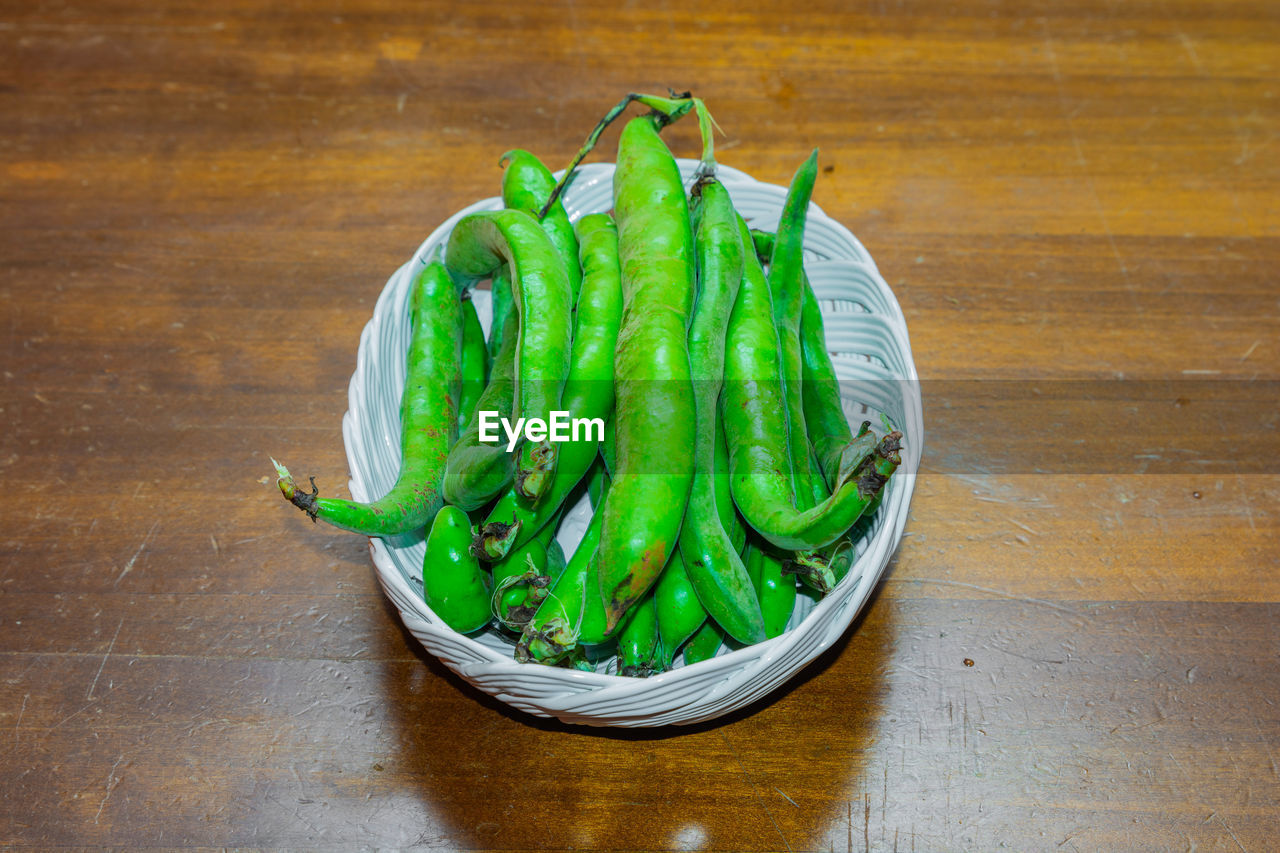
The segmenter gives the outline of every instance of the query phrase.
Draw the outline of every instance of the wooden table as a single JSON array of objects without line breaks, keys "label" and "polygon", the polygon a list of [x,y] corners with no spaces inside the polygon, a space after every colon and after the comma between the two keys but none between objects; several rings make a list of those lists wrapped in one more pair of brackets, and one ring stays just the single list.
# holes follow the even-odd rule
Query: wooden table
[{"label": "wooden table", "polygon": [[[360,2],[54,3],[0,8],[0,293],[4,314],[0,452],[0,846],[16,847],[854,850],[1273,850],[1280,827],[1280,619],[1275,384],[1280,377],[1280,19],[1272,2],[945,3],[642,5]],[[359,334],[386,279],[449,212],[498,191],[500,153],[520,145],[561,166],[599,114],[625,92],[673,86],[702,94],[721,123],[720,161],[781,184],[815,145],[825,165],[814,200],[863,239],[902,303],[924,387],[927,445],[906,537],[864,614],[842,642],[765,702],[712,724],[650,732],[592,731],[529,718],[476,692],[423,653],[381,595],[362,538],[309,524],[275,493],[270,455],[345,489],[341,420]],[[1063,412],[1035,406],[1045,389],[1072,389]],[[675,127],[671,146],[692,156],[693,127]],[[1008,382],[987,409],[971,401]]]}]

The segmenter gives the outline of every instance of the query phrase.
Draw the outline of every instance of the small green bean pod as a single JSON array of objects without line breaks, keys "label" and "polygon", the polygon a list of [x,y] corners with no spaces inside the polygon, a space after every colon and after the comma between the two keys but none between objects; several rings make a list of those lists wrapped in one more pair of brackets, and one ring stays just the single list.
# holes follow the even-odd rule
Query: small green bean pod
[{"label": "small green bean pod", "polygon": [[[829,490],[835,489],[846,482],[873,450],[876,438],[864,429],[855,438],[842,405],[839,383],[826,342],[824,324],[818,300],[806,275],[802,274],[803,294],[800,333],[802,361],[802,390],[805,427],[820,471]],[[773,252],[775,237],[772,233],[753,230],[751,234],[758,257],[769,258]]]},{"label": "small green bean pod", "polygon": [[770,288],[774,319],[778,329],[783,391],[785,396],[789,446],[794,476],[796,509],[805,510],[815,505],[811,458],[803,404],[800,330],[804,290],[803,235],[807,210],[817,173],[817,153],[816,149],[796,172],[786,196],[770,259],[767,278]]},{"label": "small green bean pod", "polygon": [[748,546],[747,562],[749,573],[758,596],[764,620],[766,637],[772,638],[784,633],[794,611],[798,591],[796,577],[787,570],[786,561],[765,544],[755,543]]},{"label": "small green bean pod", "polygon": [[646,593],[628,613],[628,617],[619,634],[618,643],[619,675],[631,677],[647,677],[662,671],[662,654],[658,626],[656,601],[651,593]]},{"label": "small green bean pod", "polygon": [[451,628],[461,633],[470,633],[485,627],[491,619],[490,603],[491,583],[489,574],[470,551],[471,527],[465,511],[447,504],[437,514],[428,533],[423,567],[424,599],[433,612]]},{"label": "small green bean pod", "polygon": [[386,495],[370,503],[320,497],[312,477],[312,492],[299,491],[288,469],[273,459],[279,488],[284,497],[313,519],[368,536],[391,536],[421,529],[431,522],[442,505],[441,483],[449,450],[456,436],[462,376],[463,311],[456,286],[440,262],[432,261],[415,277],[410,298],[410,341],[406,359],[406,382],[401,399],[400,467],[397,479]]},{"label": "small green bean pod", "polygon": [[[652,590],[656,606],[659,640],[659,658],[663,672],[671,668],[675,655],[680,648],[707,620],[707,611],[703,606],[687,571],[681,551],[677,549]],[[743,573],[749,585],[750,580],[744,567]],[[763,619],[760,627],[763,636]]]},{"label": "small green bean pod", "polygon": [[489,336],[486,343],[491,365],[495,361],[505,338],[506,320],[514,307],[509,268],[504,265],[492,274],[490,283],[492,306],[492,316]]},{"label": "small green bean pod", "polygon": [[507,317],[503,344],[493,363],[489,379],[462,434],[449,450],[441,490],[447,502],[469,511],[481,508],[510,485],[513,475],[513,455],[506,452],[501,436],[497,441],[485,442],[480,439],[481,412],[496,412],[502,417],[510,417],[514,403],[515,387],[514,377],[518,319],[513,313]]},{"label": "small green bean pod", "polygon": [[689,665],[715,657],[725,638],[722,628],[712,619],[708,619],[703,624],[685,644],[682,650],[684,664]]},{"label": "small green bean pod", "polygon": [[542,226],[560,256],[568,276],[572,298],[576,301],[582,276],[579,264],[579,247],[574,228],[559,198],[552,200],[551,195],[556,186],[556,178],[537,157],[524,149],[512,149],[504,154],[499,162],[506,166],[503,177],[503,201],[506,208],[523,210],[538,218],[545,204],[552,202],[540,218]]},{"label": "small green bean pod", "polygon": [[[532,618],[525,627],[515,650],[515,659],[525,662],[556,663],[578,646],[602,644],[607,638],[603,605],[598,593],[595,557],[603,515],[597,512],[593,516],[578,546],[569,560],[566,569],[553,584]],[[600,483],[607,493],[608,477]]]},{"label": "small green bean pod", "polygon": [[487,382],[489,370],[489,358],[484,335],[473,301],[465,295],[462,302],[463,320],[463,333],[461,357],[462,383],[458,419],[459,430],[464,429],[474,413]]}]

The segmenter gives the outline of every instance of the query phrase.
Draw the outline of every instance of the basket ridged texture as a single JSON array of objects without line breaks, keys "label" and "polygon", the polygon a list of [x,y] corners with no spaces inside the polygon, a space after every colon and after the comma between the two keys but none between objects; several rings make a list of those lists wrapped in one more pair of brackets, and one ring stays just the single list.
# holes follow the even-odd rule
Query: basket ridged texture
[{"label": "basket ridged texture", "polygon": [[[369,540],[378,579],[408,628],[429,652],[478,689],[528,713],[586,725],[632,727],[685,724],[712,719],[766,696],[840,638],[860,611],[901,539],[922,447],[921,404],[902,310],[865,249],[850,232],[815,206],[810,207],[805,239],[806,267],[823,312],[827,341],[841,383],[845,408],[852,424],[884,414],[905,433],[903,465],[889,483],[881,508],[855,545],[856,562],[837,588],[819,602],[800,595],[788,631],[774,639],[732,651],[724,648],[710,660],[672,670],[643,680],[614,675],[612,661],[602,661],[595,673],[514,662],[512,638],[494,629],[464,637],[441,623],[423,601],[421,577],[425,546],[421,535]],[[445,242],[453,225],[465,214],[500,208],[500,198],[489,198],[456,213],[429,236],[416,253],[388,282],[361,337],[343,430],[351,474],[350,489],[355,500],[368,500],[384,493],[394,481],[399,465],[399,397],[405,381],[404,355],[408,345],[407,301],[413,277]],[[719,174],[739,211],[753,227],[776,228],[786,189],[760,182],[742,172],[722,165]],[[613,165],[593,164],[582,166],[564,195],[570,218],[611,208]],[[567,555],[573,552],[591,514],[585,498],[567,513],[558,538]],[[491,309],[487,291],[475,292],[476,307],[487,330]],[[692,182],[696,161],[679,160],[686,187]]]}]

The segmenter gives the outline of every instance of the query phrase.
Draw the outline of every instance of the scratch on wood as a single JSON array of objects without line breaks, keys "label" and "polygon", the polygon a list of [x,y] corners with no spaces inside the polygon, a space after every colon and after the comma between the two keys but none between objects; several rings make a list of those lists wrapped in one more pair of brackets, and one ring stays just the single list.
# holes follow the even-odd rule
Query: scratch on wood
[{"label": "scratch on wood", "polygon": [[1009,519],[1010,522],[1026,531],[1028,533],[1035,535],[1039,535],[1038,531],[1025,524],[1014,519]]},{"label": "scratch on wood", "polygon": [[86,694],[86,701],[93,700],[93,692],[104,668],[107,660],[112,650],[117,639],[123,624],[124,618],[121,619],[104,655],[99,668]]},{"label": "scratch on wood", "polygon": [[870,852],[869,833],[869,827],[871,812],[869,793],[864,793],[864,850]]},{"label": "scratch on wood", "polygon": [[1257,529],[1255,525],[1254,516],[1244,483],[1238,473],[1235,478],[1240,489],[1241,500],[1244,506],[1246,519],[1252,532],[1256,533]]},{"label": "scratch on wood", "polygon": [[106,803],[114,789],[119,784],[119,779],[114,773],[124,757],[122,753],[116,760],[109,773],[106,788],[106,792],[99,806],[93,823],[98,824],[101,815]]},{"label": "scratch on wood", "polygon": [[126,564],[123,570],[113,584],[113,587],[118,586],[119,582],[131,571],[141,553],[150,540],[156,529],[159,525],[159,520],[156,520],[153,524],[133,555]]},{"label": "scratch on wood", "polygon": [[742,775],[751,785],[757,801],[768,817],[782,840],[786,850],[790,853],[793,849],[761,795],[759,787],[746,770],[740,759],[736,758],[738,753],[733,749],[725,733],[721,731],[720,736],[730,754],[735,756],[735,760]]},{"label": "scratch on wood", "polygon": [[1218,822],[1228,833],[1241,851],[1245,851],[1247,853],[1246,849],[1239,839],[1234,831],[1216,811],[1211,814],[1210,818],[1215,818]]},{"label": "scratch on wood", "polygon": [[[15,739],[15,745],[18,742],[21,723],[25,712],[25,708],[30,696],[30,693],[24,695],[20,711],[15,724],[15,731],[14,735]],[[1274,768],[1274,761],[1273,763],[1273,770]]]}]

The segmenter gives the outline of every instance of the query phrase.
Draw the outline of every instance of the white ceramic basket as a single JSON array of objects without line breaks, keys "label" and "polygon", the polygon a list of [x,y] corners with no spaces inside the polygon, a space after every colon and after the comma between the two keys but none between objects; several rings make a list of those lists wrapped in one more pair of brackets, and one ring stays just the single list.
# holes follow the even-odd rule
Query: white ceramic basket
[{"label": "white ceramic basket", "polygon": [[[840,638],[860,611],[902,537],[922,446],[921,402],[902,310],[865,249],[848,230],[811,205],[806,224],[806,268],[823,311],[827,341],[841,382],[846,412],[855,425],[868,418],[879,428],[881,412],[904,432],[903,465],[891,479],[879,511],[855,546],[856,562],[834,591],[818,602],[801,595],[787,631],[774,639],[732,651],[724,646],[713,659],[675,669],[643,680],[612,674],[613,663],[600,663],[597,673],[515,662],[512,639],[496,630],[461,636],[443,624],[423,602],[421,576],[426,545],[420,535],[369,540],[380,583],[399,611],[405,625],[431,654],[477,688],[526,713],[587,725],[637,727],[684,724],[712,719],[753,702],[778,687]],[[409,261],[390,278],[361,337],[343,430],[351,474],[350,492],[359,501],[382,495],[395,480],[399,464],[399,397],[404,384],[408,334],[407,301],[412,280],[462,216],[501,207],[500,198],[489,198],[457,212],[432,233]],[[721,165],[719,173],[738,210],[754,228],[775,229],[787,190],[760,182],[738,170]],[[591,164],[581,167],[562,199],[571,219],[612,208],[613,165]],[[591,515],[585,498],[566,515],[557,539],[571,555]],[[486,329],[492,313],[487,291],[476,291],[476,308]],[[687,187],[692,181],[697,161],[678,160]]]}]

